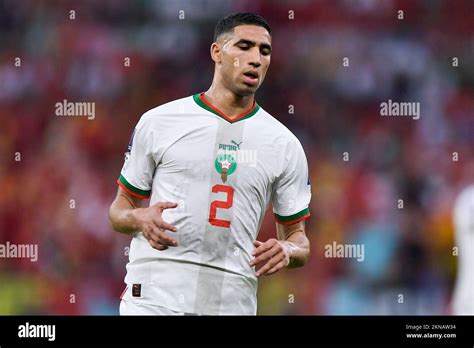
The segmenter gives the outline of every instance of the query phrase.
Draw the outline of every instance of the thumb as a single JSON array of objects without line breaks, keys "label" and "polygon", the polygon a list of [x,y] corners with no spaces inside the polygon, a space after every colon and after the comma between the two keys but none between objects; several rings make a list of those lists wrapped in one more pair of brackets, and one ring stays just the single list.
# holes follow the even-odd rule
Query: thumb
[{"label": "thumb", "polygon": [[255,247],[258,247],[264,243],[257,240],[254,240],[253,243]]},{"label": "thumb", "polygon": [[159,202],[153,205],[161,210],[169,209],[171,208],[175,208],[179,205],[177,203],[173,202]]}]

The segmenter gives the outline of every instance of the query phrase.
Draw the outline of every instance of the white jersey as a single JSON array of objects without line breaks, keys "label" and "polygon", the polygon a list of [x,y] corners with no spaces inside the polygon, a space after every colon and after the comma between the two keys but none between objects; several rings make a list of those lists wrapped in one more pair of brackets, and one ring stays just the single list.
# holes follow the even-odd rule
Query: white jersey
[{"label": "white jersey", "polygon": [[178,246],[159,251],[152,248],[141,232],[135,234],[132,239],[125,281],[127,286],[123,300],[156,305],[185,313],[255,315],[257,283],[254,269],[248,265],[266,209],[271,201],[277,221],[284,224],[291,224],[309,217],[310,187],[306,157],[299,141],[289,130],[255,103],[249,111],[232,120],[207,102],[201,93],[193,96],[170,102],[146,112],[135,127],[118,184],[129,193],[143,199],[151,195],[150,205],[164,201],[177,202],[179,207],[165,210],[162,216],[165,221],[177,227],[177,232],[165,232],[177,240]]},{"label": "white jersey", "polygon": [[457,278],[454,294],[453,303],[453,313],[459,315],[474,315],[474,185],[471,185],[462,191],[456,201],[454,208],[454,222],[456,234],[456,244],[459,252]]}]

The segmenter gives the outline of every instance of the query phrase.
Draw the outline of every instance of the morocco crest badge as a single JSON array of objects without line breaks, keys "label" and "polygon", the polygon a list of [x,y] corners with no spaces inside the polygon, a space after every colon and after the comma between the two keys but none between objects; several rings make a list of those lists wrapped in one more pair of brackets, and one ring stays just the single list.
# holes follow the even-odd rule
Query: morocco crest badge
[{"label": "morocco crest badge", "polygon": [[237,165],[235,158],[232,155],[228,154],[221,154],[216,158],[215,162],[215,166],[218,173],[221,174],[221,178],[224,184],[227,180],[227,176],[232,174],[235,170]]}]

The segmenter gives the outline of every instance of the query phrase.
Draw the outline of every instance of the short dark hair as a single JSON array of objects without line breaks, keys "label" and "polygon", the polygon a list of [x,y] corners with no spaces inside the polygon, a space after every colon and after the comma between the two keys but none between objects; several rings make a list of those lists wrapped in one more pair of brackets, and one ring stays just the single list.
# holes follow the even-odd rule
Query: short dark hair
[{"label": "short dark hair", "polygon": [[254,25],[262,27],[266,29],[270,35],[272,31],[267,21],[262,17],[256,14],[252,13],[238,13],[229,15],[219,20],[215,28],[214,37],[215,42],[219,36],[230,31],[235,27],[241,25]]}]

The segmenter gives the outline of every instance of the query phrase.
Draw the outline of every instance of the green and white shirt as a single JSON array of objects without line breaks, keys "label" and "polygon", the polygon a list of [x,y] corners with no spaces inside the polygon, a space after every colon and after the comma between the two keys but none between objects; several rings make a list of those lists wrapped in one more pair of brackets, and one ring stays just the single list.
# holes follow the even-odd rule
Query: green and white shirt
[{"label": "green and white shirt", "polygon": [[256,239],[266,210],[271,201],[277,222],[291,224],[309,217],[309,205],[311,196],[307,162],[302,146],[296,137],[283,125],[255,103],[251,109],[232,120],[208,102],[201,93],[193,96],[173,101],[150,110],[143,115],[135,128],[118,182],[121,187],[131,195],[141,198],[151,197],[150,205],[163,201],[177,202],[179,207],[165,210],[162,216],[165,221],[176,226],[177,232],[165,232],[178,240],[178,246],[159,251],[152,248],[141,233],[135,234],[132,239],[125,281],[127,285],[123,300],[162,306],[176,311],[202,314],[227,314],[256,315],[257,280],[254,269],[249,264],[254,247],[252,242]]}]

